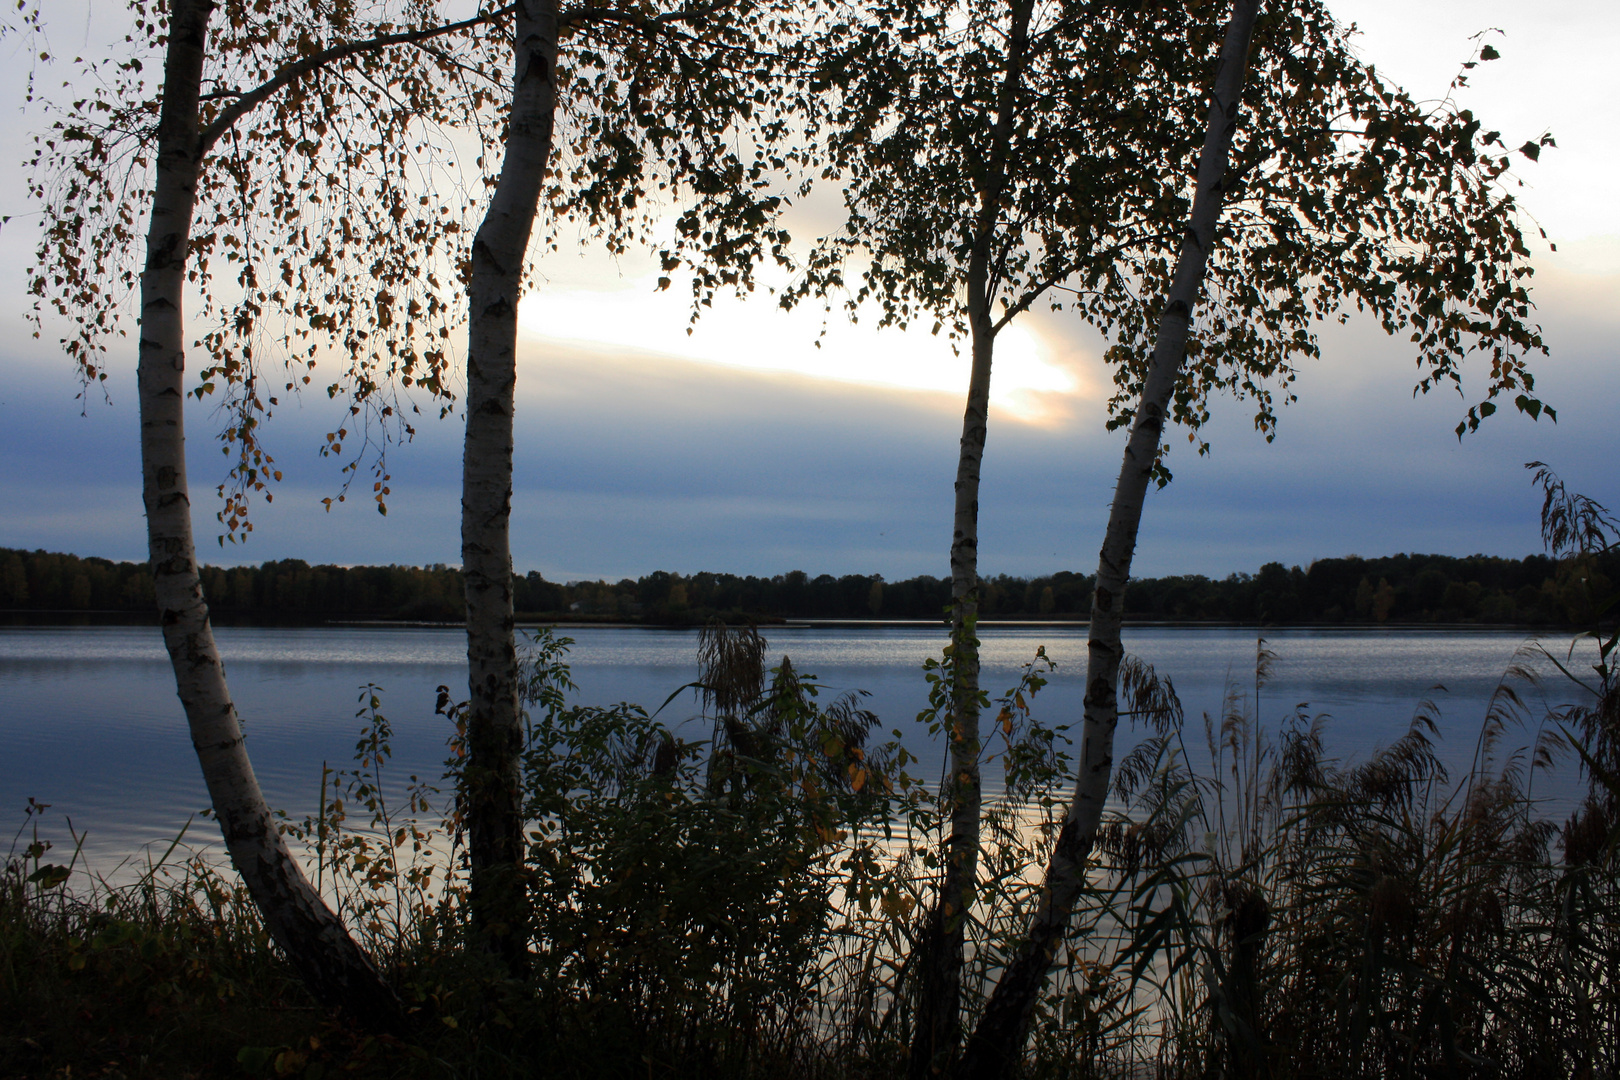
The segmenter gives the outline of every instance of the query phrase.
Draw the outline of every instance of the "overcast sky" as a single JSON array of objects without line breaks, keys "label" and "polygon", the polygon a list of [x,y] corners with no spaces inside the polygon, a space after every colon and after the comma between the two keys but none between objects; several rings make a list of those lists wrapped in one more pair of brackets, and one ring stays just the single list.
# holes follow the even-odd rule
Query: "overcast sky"
[{"label": "overcast sky", "polygon": [[[565,251],[542,262],[545,283],[523,305],[513,546],[517,568],[565,580],[676,571],[946,574],[954,471],[966,366],[940,338],[833,325],[818,351],[819,317],[776,315],[769,303],[722,303],[688,339],[680,297],[653,293],[651,263]],[[1523,203],[1560,249],[1536,251],[1535,295],[1552,356],[1539,362],[1541,396],[1559,409],[1557,425],[1502,413],[1460,444],[1451,432],[1466,405],[1453,393],[1412,399],[1412,354],[1373,328],[1356,324],[1324,334],[1324,359],[1305,368],[1273,445],[1255,435],[1245,405],[1218,399],[1208,458],[1173,452],[1174,484],[1149,498],[1136,567],[1139,574],[1251,572],[1264,562],[1409,551],[1522,555],[1538,550],[1537,502],[1522,463],[1547,460],[1576,489],[1620,505],[1620,364],[1620,213],[1611,103],[1620,99],[1620,18],[1609,3],[1340,3],[1334,9],[1363,28],[1362,52],[1421,98],[1441,94],[1480,29],[1500,27],[1502,60],[1480,68],[1462,100],[1514,144],[1551,129],[1559,147],[1525,168]],[[76,401],[77,381],[56,348],[28,337],[23,272],[38,224],[14,167],[0,200],[0,312],[0,545],[144,558],[131,349],[113,362],[109,403]],[[1093,569],[1124,435],[1105,432],[1103,344],[1069,316],[1044,313],[1026,318],[1000,343],[981,512],[981,571],[1026,574]],[[459,562],[460,421],[422,422],[415,443],[393,451],[390,514],[380,518],[362,497],[325,514],[319,501],[338,489],[337,466],[317,455],[321,434],[337,423],[328,401],[278,411],[267,438],[286,476],[246,546],[215,548],[212,490],[224,473],[206,407],[190,419],[198,538],[206,561],[239,562],[288,557],[340,563]],[[20,58],[9,56],[0,158],[17,161],[38,115],[21,110]],[[57,51],[77,50],[90,32],[73,20],[52,30]],[[90,8],[97,28],[122,17],[122,5],[100,0]],[[794,231],[807,236],[819,216],[805,207]]]}]

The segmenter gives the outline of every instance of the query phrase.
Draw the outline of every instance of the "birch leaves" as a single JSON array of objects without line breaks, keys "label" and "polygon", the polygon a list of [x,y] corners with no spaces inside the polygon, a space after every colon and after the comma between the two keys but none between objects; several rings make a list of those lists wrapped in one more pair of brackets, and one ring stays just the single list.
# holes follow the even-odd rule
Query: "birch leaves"
[{"label": "birch leaves", "polygon": [[[1009,152],[998,160],[988,154],[1001,75],[1009,63],[1007,0],[892,4],[889,21],[847,33],[828,76],[838,105],[827,138],[830,158],[846,173],[847,227],[820,249],[805,291],[849,282],[852,304],[877,303],[886,322],[964,333],[973,214],[994,173],[1007,190],[988,281],[998,327],[1040,302],[1071,311],[1109,339],[1110,426],[1128,426],[1141,384],[1191,192],[1204,99],[1221,31],[1203,6],[1072,1],[1036,7]],[[1238,135],[1209,293],[1189,342],[1189,363],[1172,402],[1172,417],[1196,443],[1218,393],[1247,401],[1259,431],[1271,436],[1301,360],[1318,356],[1316,324],[1364,310],[1389,333],[1408,336],[1418,363],[1416,391],[1455,385],[1471,397],[1460,431],[1472,429],[1506,400],[1533,417],[1542,413],[1527,358],[1546,351],[1528,299],[1529,255],[1513,194],[1512,159],[1535,157],[1547,136],[1518,150],[1448,95],[1438,103],[1421,103],[1354,54],[1350,32],[1316,1],[1270,6],[1255,29],[1253,124]],[[1465,361],[1476,352],[1483,362],[1465,386]],[[1498,55],[1483,45],[1471,65]]]},{"label": "birch leaves", "polygon": [[[338,403],[322,452],[342,462],[341,502],[357,476],[370,472],[371,498],[384,510],[388,498],[387,447],[410,436],[419,411],[453,407],[460,380],[452,330],[466,318],[465,286],[472,234],[488,200],[505,135],[511,6],[489,1],[455,22],[432,0],[228,1],[212,24],[203,81],[196,226],[190,239],[188,284],[196,296],[192,395],[219,404],[226,466],[220,522],[225,539],[245,536],[254,498],[269,498],[279,469],[263,440],[263,423],[277,408],[310,391]],[[788,236],[775,222],[813,96],[792,70],[816,36],[817,7],[783,3],[655,4],[565,5],[560,14],[560,102],[554,163],[545,177],[540,251],[559,247],[563,228],[618,252],[649,243],[661,251],[666,275],[691,277],[695,307],[727,288],[748,291],[760,260],[786,261]],[[130,32],[106,57],[75,60],[30,158],[30,189],[46,220],[29,278],[37,329],[54,315],[70,327],[62,342],[87,386],[102,381],[110,344],[125,335],[140,264],[140,227],[148,208],[168,7],[150,0],[130,0]]]}]

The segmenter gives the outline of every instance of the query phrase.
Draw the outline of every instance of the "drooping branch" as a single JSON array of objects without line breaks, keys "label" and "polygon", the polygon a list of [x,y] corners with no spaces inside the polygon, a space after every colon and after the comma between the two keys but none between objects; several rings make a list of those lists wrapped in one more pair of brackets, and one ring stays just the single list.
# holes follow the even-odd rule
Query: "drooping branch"
[{"label": "drooping branch", "polygon": [[248,91],[236,93],[234,101],[199,132],[198,158],[205,156],[219,138],[243,117],[281,91],[301,79],[330,65],[357,55],[397,46],[417,44],[489,23],[511,14],[516,5],[509,5],[457,22],[347,42],[329,47],[285,66],[271,79]]}]

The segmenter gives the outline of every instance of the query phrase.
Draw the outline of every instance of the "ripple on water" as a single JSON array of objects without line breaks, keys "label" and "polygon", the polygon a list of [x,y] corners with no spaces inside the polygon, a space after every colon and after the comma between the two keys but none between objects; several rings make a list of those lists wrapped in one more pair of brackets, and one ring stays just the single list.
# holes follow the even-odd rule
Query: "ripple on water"
[{"label": "ripple on water", "polygon": [[[173,835],[185,818],[208,804],[185,730],[159,631],[145,627],[0,627],[0,736],[6,740],[9,764],[0,774],[0,810],[20,825],[25,798],[34,796],[89,830],[87,849],[104,861]],[[216,632],[259,776],[270,802],[300,816],[315,806],[322,762],[346,765],[354,750],[358,686],[371,681],[384,687],[384,710],[396,730],[391,776],[438,776],[444,756],[445,722],[433,710],[436,686],[465,687],[464,637],[460,629],[361,627],[221,628]],[[1285,629],[1266,633],[1277,660],[1261,698],[1261,713],[1273,724],[1300,704],[1331,715],[1328,746],[1337,758],[1361,758],[1404,733],[1419,700],[1432,696],[1442,715],[1442,758],[1454,772],[1466,769],[1491,694],[1524,638],[1511,631]],[[923,625],[899,627],[767,627],[770,656],[790,655],[799,672],[816,674],[829,693],[861,688],[887,730],[898,730],[926,776],[938,775],[942,755],[915,723],[927,697],[920,666],[945,643],[943,628]],[[675,688],[696,678],[696,631],[579,627],[561,631],[576,640],[570,657],[582,702],[602,705],[628,699],[656,708]],[[1219,714],[1227,687],[1252,693],[1255,630],[1212,627],[1127,627],[1126,646],[1175,682],[1193,726],[1188,742],[1199,743],[1202,713]],[[983,684],[994,696],[1010,688],[1039,645],[1058,666],[1036,707],[1048,724],[1074,723],[1080,716],[1085,650],[1084,627],[1071,626],[981,627]],[[674,700],[660,716],[697,739],[706,735],[691,694]],[[1549,677],[1546,700],[1562,700],[1564,683]],[[1573,787],[1544,786],[1566,804]],[[1136,738],[1122,727],[1120,753]]]}]

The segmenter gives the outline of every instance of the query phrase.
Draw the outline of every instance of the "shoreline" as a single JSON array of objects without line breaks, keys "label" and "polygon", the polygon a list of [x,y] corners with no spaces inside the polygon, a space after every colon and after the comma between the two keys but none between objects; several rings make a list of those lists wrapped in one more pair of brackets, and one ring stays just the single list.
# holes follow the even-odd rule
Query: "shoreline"
[{"label": "shoreline", "polygon": [[[1286,622],[1145,618],[1125,618],[1128,627],[1231,629],[1270,631],[1317,630],[1420,631],[1510,631],[1559,634],[1586,632],[1587,627],[1566,624],[1468,621],[1308,621]],[[463,629],[463,621],[368,617],[213,617],[213,625],[220,628],[309,629],[331,628],[400,629]],[[0,610],[0,627],[29,627],[52,628],[116,626],[157,626],[154,615],[116,610],[96,611]],[[705,621],[632,620],[548,613],[519,613],[515,620],[519,629],[541,627],[690,631],[703,628]],[[946,628],[945,619],[866,619],[771,616],[750,620],[761,630],[849,629],[854,630]],[[983,618],[977,625],[987,628],[1087,628],[1090,620],[1074,618],[1011,618]]]}]

